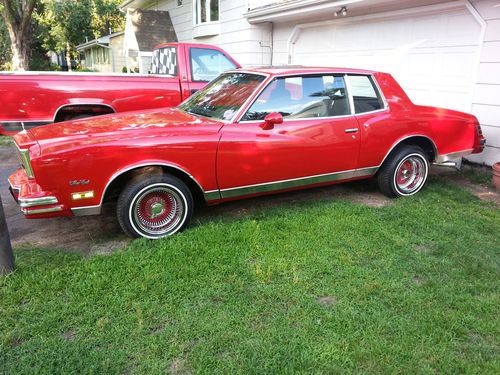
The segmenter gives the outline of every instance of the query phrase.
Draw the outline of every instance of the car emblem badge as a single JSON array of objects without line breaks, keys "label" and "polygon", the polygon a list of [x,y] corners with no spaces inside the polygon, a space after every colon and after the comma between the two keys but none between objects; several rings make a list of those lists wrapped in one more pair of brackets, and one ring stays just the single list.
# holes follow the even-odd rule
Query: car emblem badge
[{"label": "car emblem badge", "polygon": [[70,180],[69,183],[70,186],[87,185],[91,182],[90,181],[89,179],[83,179],[79,180]]}]

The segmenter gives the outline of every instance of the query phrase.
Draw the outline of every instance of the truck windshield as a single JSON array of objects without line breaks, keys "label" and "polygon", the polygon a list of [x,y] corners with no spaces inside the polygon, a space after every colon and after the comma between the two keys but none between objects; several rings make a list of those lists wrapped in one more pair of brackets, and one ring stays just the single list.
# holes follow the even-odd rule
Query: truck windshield
[{"label": "truck windshield", "polygon": [[197,92],[187,100],[177,107],[181,110],[199,116],[221,120],[230,120],[239,109],[265,78],[265,76],[245,73],[227,73],[220,76],[201,90]]}]

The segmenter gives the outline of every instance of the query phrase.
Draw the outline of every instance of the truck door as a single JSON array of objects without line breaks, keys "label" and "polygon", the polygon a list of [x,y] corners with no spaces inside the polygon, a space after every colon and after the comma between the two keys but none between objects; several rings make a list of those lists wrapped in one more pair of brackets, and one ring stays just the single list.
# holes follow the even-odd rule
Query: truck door
[{"label": "truck door", "polygon": [[191,47],[186,49],[186,67],[189,74],[189,80],[188,84],[189,88],[189,93],[191,94],[204,87],[207,83],[215,78],[224,71],[238,68],[238,65],[222,51],[218,49],[208,47]]}]

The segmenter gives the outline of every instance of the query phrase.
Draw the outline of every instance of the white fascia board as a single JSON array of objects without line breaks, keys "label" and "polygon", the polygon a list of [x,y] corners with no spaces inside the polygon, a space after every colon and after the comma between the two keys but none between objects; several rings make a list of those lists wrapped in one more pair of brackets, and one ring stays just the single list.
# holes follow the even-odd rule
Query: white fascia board
[{"label": "white fascia board", "polygon": [[322,12],[333,9],[337,10],[344,6],[365,1],[367,0],[342,0],[338,1],[324,0],[299,0],[293,2],[279,3],[264,7],[251,10],[244,14],[243,15],[247,20],[251,24],[276,21],[280,19],[280,18],[303,14],[305,12],[311,13]]}]

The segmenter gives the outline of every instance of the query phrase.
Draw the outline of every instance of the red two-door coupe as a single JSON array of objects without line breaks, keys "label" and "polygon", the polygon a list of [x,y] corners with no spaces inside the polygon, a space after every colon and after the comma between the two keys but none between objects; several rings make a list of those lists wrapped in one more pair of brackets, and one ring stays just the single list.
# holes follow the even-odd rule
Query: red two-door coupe
[{"label": "red two-door coupe", "polygon": [[114,115],[44,126],[21,132],[13,138],[19,150],[22,167],[9,177],[12,192],[27,218],[98,214],[104,202],[117,198],[117,217],[124,231],[134,237],[160,238],[177,233],[188,224],[196,199],[211,204],[239,198],[376,176],[382,192],[390,196],[409,196],[418,192],[426,182],[430,162],[441,163],[460,160],[463,155],[482,152],[485,140],[477,120],[473,115],[445,109],[414,105],[390,74],[370,71],[326,68],[262,68],[231,71],[223,74],[176,108],[137,113]]}]

